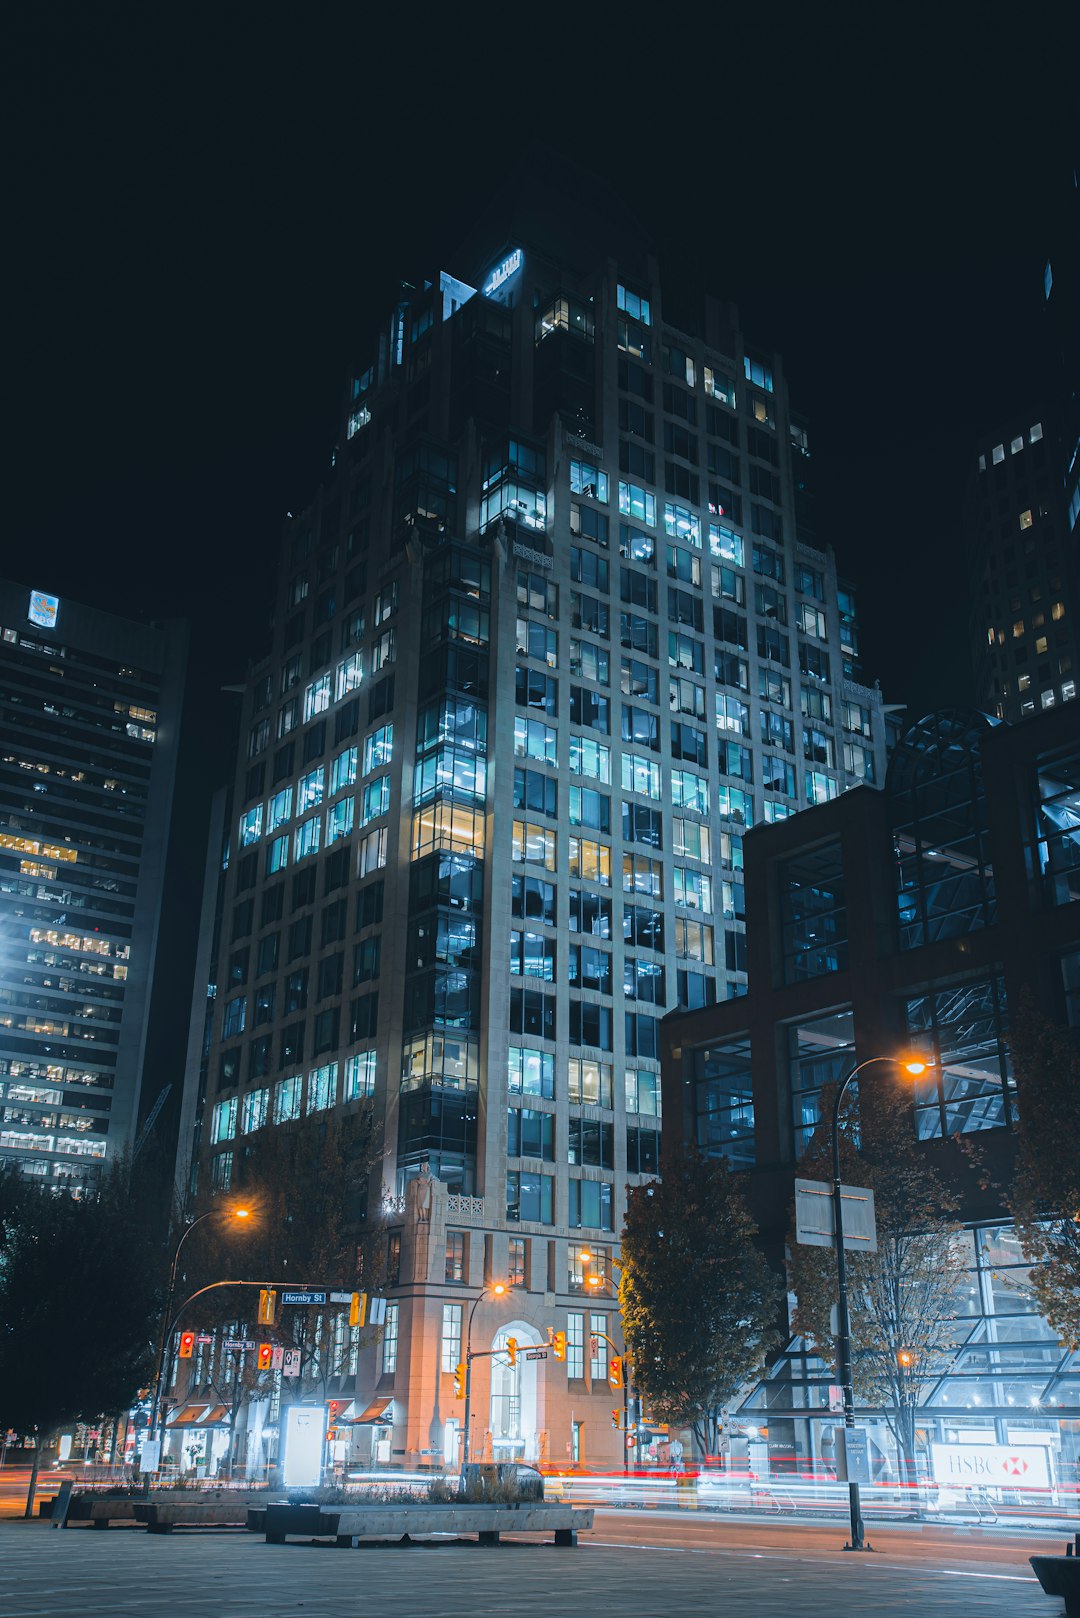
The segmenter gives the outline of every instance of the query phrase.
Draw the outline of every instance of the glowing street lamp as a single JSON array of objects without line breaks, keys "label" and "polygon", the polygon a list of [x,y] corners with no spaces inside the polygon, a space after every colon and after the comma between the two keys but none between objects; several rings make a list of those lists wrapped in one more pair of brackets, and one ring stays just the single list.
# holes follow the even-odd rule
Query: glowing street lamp
[{"label": "glowing street lamp", "polygon": [[507,1293],[509,1287],[503,1282],[497,1281],[483,1288],[474,1301],[469,1314],[466,1337],[464,1390],[465,1396],[464,1428],[462,1450],[462,1475],[469,1459],[471,1411],[471,1372],[473,1357],[492,1354],[492,1350],[473,1350],[471,1344],[471,1334],[474,1316],[478,1305],[485,1296],[502,1297]]},{"label": "glowing street lamp", "polygon": [[159,1418],[163,1429],[164,1424],[161,1400],[170,1325],[172,1319],[176,1280],[180,1253],[187,1238],[195,1228],[207,1219],[214,1217],[237,1220],[242,1223],[252,1218],[252,1211],[248,1206],[239,1205],[231,1207],[214,1207],[187,1224],[174,1250],[166,1296],[156,1373],[154,1382],[149,1434],[152,1438],[156,1432],[160,1443],[164,1432],[158,1433]]},{"label": "glowing street lamp", "polygon": [[[848,1087],[857,1074],[874,1063],[890,1062],[912,1078],[921,1077],[933,1066],[933,1059],[914,1053],[897,1057],[873,1056],[854,1066],[839,1086],[834,1100],[832,1122],[833,1213],[838,1285],[838,1362],[843,1401],[845,1429],[849,1431],[855,1426],[846,1261],[844,1247],[842,1193],[839,1148],[839,1124],[842,1101]],[[854,1551],[865,1551],[864,1526],[861,1514],[860,1485],[848,1477],[851,1542],[843,1548]]]}]

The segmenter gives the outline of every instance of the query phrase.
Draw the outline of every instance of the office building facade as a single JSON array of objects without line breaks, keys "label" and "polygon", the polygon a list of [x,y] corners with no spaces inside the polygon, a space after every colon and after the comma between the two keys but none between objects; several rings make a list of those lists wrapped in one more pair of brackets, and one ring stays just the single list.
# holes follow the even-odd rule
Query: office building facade
[{"label": "office building facade", "polygon": [[0,1159],[53,1184],[79,1181],[136,1141],[139,1121],[155,1094],[144,1095],[144,1058],[157,954],[186,658],[186,631],[180,626],[148,627],[7,580],[0,582]]},{"label": "office building facade", "polygon": [[[346,402],[332,477],[283,537],[273,650],[247,680],[224,878],[217,975],[198,1117],[197,1174],[225,1189],[249,1133],[325,1110],[373,1107],[383,1129],[392,1286],[380,1347],[358,1351],[355,1396],[383,1398],[382,1455],[411,1464],[457,1454],[463,1410],[452,1383],[463,1349],[519,1340],[518,1368],[486,1358],[475,1365],[472,1453],[617,1464],[623,1437],[611,1427],[607,1337],[618,1341],[613,1261],[627,1187],[658,1170],[660,1016],[671,1006],[702,1006],[745,989],[742,833],[882,776],[885,752],[880,693],[860,684],[853,594],[805,525],[808,445],[776,355],[746,347],[733,308],[710,301],[693,335],[667,322],[655,261],[637,233],[583,218],[572,233],[508,215],[442,274],[401,297]],[[566,1363],[540,1357],[550,1329],[566,1333]],[[473,1303],[496,1279],[507,1296]]]},{"label": "office building facade", "polygon": [[[1033,1445],[1048,1487],[1080,1480],[1080,1362],[1039,1314],[1024,1286],[1024,1263],[1004,1202],[1012,1165],[1018,1093],[1008,1045],[1010,1018],[1025,991],[1047,1017],[1080,1031],[1080,749],[1073,713],[1061,707],[1012,727],[974,712],[942,711],[911,726],[892,756],[884,792],[859,791],[780,827],[756,829],[747,840],[748,907],[756,919],[749,938],[749,994],[741,1000],[664,1021],[665,1151],[702,1150],[747,1171],[747,1186],[765,1243],[782,1267],[798,1159],[824,1128],[823,1094],[864,1058],[918,1049],[933,1057],[933,1069],[913,1088],[911,1128],[931,1160],[945,1166],[949,1141],[959,1136],[978,1144],[976,1163],[955,1186],[966,1231],[968,1279],[956,1301],[953,1359],[921,1386],[916,1435],[921,1476],[933,1476],[932,1446]],[[793,1335],[763,1382],[742,1399],[732,1421],[735,1434],[768,1432],[768,1464],[778,1471],[828,1469],[835,1459],[837,1416],[833,1375],[805,1340]],[[905,1475],[882,1411],[863,1410],[878,1480]],[[867,1087],[897,1082],[884,1064],[859,1079]]]}]

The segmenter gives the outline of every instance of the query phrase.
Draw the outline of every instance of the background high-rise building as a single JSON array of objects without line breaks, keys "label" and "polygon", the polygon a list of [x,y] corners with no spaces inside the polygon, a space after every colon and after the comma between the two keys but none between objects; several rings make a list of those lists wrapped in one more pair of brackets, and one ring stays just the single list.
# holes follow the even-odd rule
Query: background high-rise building
[{"label": "background high-rise building", "polygon": [[16,1162],[24,1172],[59,1182],[82,1179],[89,1170],[134,1144],[138,1124],[158,1091],[142,1088],[174,785],[187,637],[181,625],[150,627],[4,580],[0,585],[0,1162]]},{"label": "background high-rise building", "polygon": [[966,496],[965,526],[970,568],[969,618],[976,701],[987,712],[1012,721],[1075,698],[1080,670],[1080,254],[1080,201],[1075,170],[1063,191],[1050,230],[1051,252],[1042,275],[1048,376],[1041,401],[983,436],[976,448]]},{"label": "background high-rise building", "polygon": [[659,1020],[664,1010],[741,994],[745,985],[742,832],[882,777],[885,751],[881,695],[860,683],[853,593],[806,525],[809,448],[776,353],[747,346],[733,308],[710,299],[692,319],[669,317],[654,261],[638,229],[597,197],[564,192],[556,223],[529,207],[506,208],[441,275],[403,292],[348,394],[332,476],[284,535],[272,651],[247,679],[220,908],[209,1044],[189,1062],[203,1183],[226,1188],[249,1133],[326,1109],[374,1106],[386,1136],[382,1192],[390,1217],[390,1306],[380,1348],[361,1356],[355,1395],[383,1399],[385,1459],[455,1452],[463,1412],[452,1385],[478,1289],[501,1277],[511,1293],[476,1310],[474,1347],[516,1336],[523,1351],[565,1330],[568,1358],[476,1363],[473,1454],[488,1432],[495,1455],[618,1458],[603,1332],[618,1337],[611,1271],[627,1185],[656,1172],[659,1153]]}]

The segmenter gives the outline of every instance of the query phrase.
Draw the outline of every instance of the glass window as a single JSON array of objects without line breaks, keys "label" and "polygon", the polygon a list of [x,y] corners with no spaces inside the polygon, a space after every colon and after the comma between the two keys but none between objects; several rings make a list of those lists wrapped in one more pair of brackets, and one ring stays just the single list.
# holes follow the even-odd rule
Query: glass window
[{"label": "glass window", "polygon": [[[467,1234],[462,1231],[447,1231],[445,1250],[445,1271],[444,1278],[447,1283],[460,1283],[467,1280],[466,1267],[466,1250]],[[460,1319],[458,1325],[458,1338],[460,1343]]]},{"label": "glass window", "polygon": [[913,998],[907,1002],[908,1028],[920,1044],[932,1044],[936,1065],[930,1074],[919,1080],[916,1095],[917,1130],[920,1138],[947,1136],[1005,1125],[1011,1118],[1011,1069],[1004,1038],[1007,1025],[1004,979],[993,977]]},{"label": "glass window", "polygon": [[571,492],[591,498],[606,504],[609,498],[608,485],[608,477],[606,472],[588,463],[571,459],[570,470]]},{"label": "glass window", "polygon": [[1037,791],[1035,811],[1037,837],[1036,858],[1047,903],[1058,905],[1080,900],[1080,749],[1074,748],[1065,753],[1043,754],[1037,761]]},{"label": "glass window", "polygon": [[537,1048],[510,1046],[508,1053],[508,1089],[510,1093],[554,1099],[554,1055]]},{"label": "glass window", "polygon": [[851,1009],[844,1009],[798,1023],[788,1028],[788,1069],[796,1156],[801,1156],[808,1146],[821,1116],[821,1092],[826,1088],[840,1083],[855,1064],[853,1017]]},{"label": "glass window", "polygon": [[396,1371],[398,1342],[399,1312],[399,1303],[389,1302],[386,1307],[382,1344],[382,1374],[390,1374]]},{"label": "glass window", "polygon": [[845,971],[848,964],[847,919],[841,844],[836,842],[818,849],[806,851],[780,863],[778,875],[778,894],[781,914],[784,981],[790,983],[832,972]]},{"label": "glass window", "polygon": [[453,1373],[461,1360],[462,1338],[462,1305],[455,1303],[444,1303],[442,1313],[441,1356],[441,1368],[444,1373]]},{"label": "glass window", "polygon": [[506,1181],[506,1218],[511,1221],[526,1221],[548,1225],[554,1223],[554,1176],[542,1173],[522,1172],[509,1172]]},{"label": "glass window", "polygon": [[990,924],[996,916],[996,899],[982,780],[981,739],[988,720],[950,710],[937,713],[910,729],[893,753],[888,776],[897,858],[900,948],[913,948],[942,939],[962,936]]}]

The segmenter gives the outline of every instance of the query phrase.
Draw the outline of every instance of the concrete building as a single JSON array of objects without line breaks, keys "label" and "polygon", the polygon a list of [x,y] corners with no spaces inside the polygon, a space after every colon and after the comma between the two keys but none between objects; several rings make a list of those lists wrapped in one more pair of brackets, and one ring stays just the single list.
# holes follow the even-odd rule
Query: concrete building
[{"label": "concrete building", "polygon": [[[934,1159],[956,1135],[978,1138],[981,1166],[958,1185],[970,1246],[970,1281],[959,1309],[955,1361],[923,1391],[918,1423],[926,1465],[931,1445],[1030,1444],[1048,1450],[1051,1477],[1074,1488],[1080,1479],[1080,1356],[1069,1353],[1023,1292],[1023,1261],[1001,1197],[1010,1175],[1017,1097],[1007,1040],[1011,1010],[1026,989],[1047,1015],[1080,1031],[1080,748],[1073,710],[1058,708],[1013,727],[971,712],[943,711],[912,725],[891,758],[884,792],[859,790],[780,826],[756,829],[746,839],[747,908],[756,919],[749,935],[749,994],[737,1001],[664,1019],[663,1090],[666,1153],[695,1147],[746,1170],[756,1218],[777,1264],[782,1265],[797,1160],[822,1124],[821,1095],[864,1058],[916,1047],[932,1052],[936,1066],[913,1094],[912,1129]],[[802,1339],[793,1336],[768,1376],[742,1403],[735,1429],[767,1427],[771,1466],[805,1471],[832,1454],[835,1404],[830,1407],[830,1373]],[[881,1466],[899,1475],[881,1412],[865,1411]],[[866,1085],[893,1082],[884,1066],[866,1075]]]},{"label": "concrete building", "polygon": [[[377,1452],[401,1464],[456,1457],[464,1409],[452,1386],[480,1289],[501,1278],[509,1294],[479,1302],[471,1342],[487,1349],[513,1334],[525,1351],[565,1331],[567,1358],[476,1362],[472,1453],[619,1464],[623,1437],[611,1429],[606,1334],[619,1340],[611,1264],[627,1187],[658,1169],[660,1018],[666,1007],[701,1007],[746,990],[742,834],[884,775],[885,733],[880,694],[860,683],[853,592],[807,524],[808,443],[777,354],[747,345],[734,308],[711,300],[690,319],[669,317],[654,258],[639,229],[608,202],[547,179],[484,225],[445,271],[402,293],[346,400],[332,477],[284,533],[273,646],[247,679],[223,877],[206,909],[221,908],[208,1040],[189,1064],[189,1119],[198,1136],[195,1174],[225,1189],[249,1133],[327,1109],[375,1108],[387,1142],[381,1193],[392,1223],[388,1320],[377,1355],[358,1349],[349,1386],[359,1403],[381,1399]],[[532,199],[557,193],[558,217],[546,218]]]},{"label": "concrete building", "polygon": [[139,1122],[158,1092],[144,1089],[144,1056],[152,995],[176,764],[187,641],[182,625],[142,625],[16,583],[0,582],[0,1160],[57,1183],[76,1180],[134,1143]]}]

